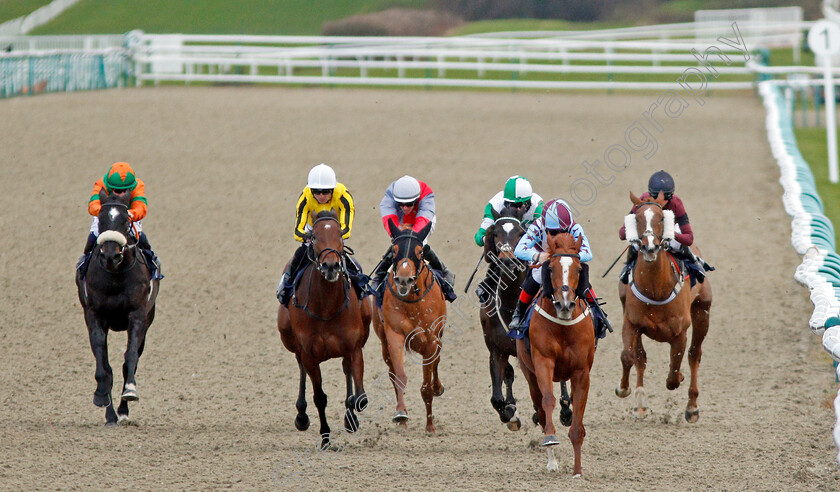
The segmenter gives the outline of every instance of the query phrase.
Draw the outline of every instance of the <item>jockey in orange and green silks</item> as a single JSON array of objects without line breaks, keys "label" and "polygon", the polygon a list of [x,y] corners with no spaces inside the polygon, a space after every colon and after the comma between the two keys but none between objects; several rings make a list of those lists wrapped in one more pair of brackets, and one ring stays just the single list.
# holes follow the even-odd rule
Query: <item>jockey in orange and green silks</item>
[{"label": "jockey in orange and green silks", "polygon": [[83,254],[76,267],[84,278],[92,249],[99,235],[99,226],[98,215],[101,209],[99,194],[103,189],[109,194],[119,194],[130,193],[131,199],[128,213],[132,221],[132,229],[137,236],[138,246],[148,258],[148,263],[153,279],[162,279],[159,260],[153,251],[146,236],[142,231],[142,221],[147,213],[147,200],[145,196],[145,185],[143,181],[137,178],[131,166],[125,162],[117,162],[111,166],[104,176],[95,182],[88,204],[88,213],[93,216],[93,220]]},{"label": "jockey in orange and green silks", "polygon": [[[295,240],[303,243],[296,251],[283,273],[276,292],[278,300],[287,308],[292,296],[296,276],[301,271],[310,248],[310,234],[313,223],[313,214],[334,211],[340,227],[343,241],[350,238],[355,211],[353,198],[344,184],[337,182],[334,170],[323,163],[314,167],[309,171],[307,182],[297,202],[294,235]],[[346,271],[360,299],[368,295],[367,279],[362,272],[360,265],[344,251]]]}]

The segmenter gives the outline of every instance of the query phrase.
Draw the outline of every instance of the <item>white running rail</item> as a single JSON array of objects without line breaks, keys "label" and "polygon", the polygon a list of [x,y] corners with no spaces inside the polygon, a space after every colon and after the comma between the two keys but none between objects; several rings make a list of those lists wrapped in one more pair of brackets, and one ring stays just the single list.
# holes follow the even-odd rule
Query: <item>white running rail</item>
[{"label": "white running rail", "polygon": [[6,22],[0,25],[0,36],[7,35],[21,35],[26,34],[36,28],[51,21],[67,9],[77,3],[80,0],[55,0],[50,3],[42,7],[27,15]]}]

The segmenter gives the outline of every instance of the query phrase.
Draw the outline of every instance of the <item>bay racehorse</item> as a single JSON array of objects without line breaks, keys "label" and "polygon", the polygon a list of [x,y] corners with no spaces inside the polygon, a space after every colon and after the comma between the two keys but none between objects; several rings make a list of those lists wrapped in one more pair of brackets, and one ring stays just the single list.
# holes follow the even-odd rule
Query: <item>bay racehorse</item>
[{"label": "bay racehorse", "polygon": [[446,322],[446,307],[442,291],[432,271],[423,259],[423,242],[431,228],[431,223],[418,232],[410,230],[399,230],[393,223],[389,222],[394,258],[392,264],[392,273],[386,280],[386,287],[381,308],[374,318],[374,329],[381,342],[383,358],[389,369],[397,400],[393,421],[403,428],[407,427],[408,416],[404,396],[407,380],[404,364],[405,352],[409,350],[422,356],[423,382],[421,388],[421,395],[426,407],[426,433],[432,436],[436,432],[433,419],[432,408],[433,397],[443,395],[444,388],[438,375],[438,368],[442,346],[441,340]]},{"label": "bay racehorse", "polygon": [[[490,264],[488,275],[493,291],[482,298],[479,313],[485,343],[489,351],[489,361],[492,391],[491,404],[499,415],[501,421],[512,431],[520,430],[521,424],[512,389],[514,378],[514,369],[508,361],[510,357],[516,357],[516,348],[515,341],[507,335],[514,308],[519,297],[521,284],[530,272],[526,265],[514,256],[514,250],[521,237],[525,234],[525,227],[520,223],[526,209],[506,207],[499,213],[493,210],[494,223],[486,229],[484,245],[484,260]],[[506,385],[506,391],[503,395],[502,384]]]},{"label": "bay racehorse", "polygon": [[[628,284],[619,283],[619,294],[623,307],[624,318],[622,331],[623,349],[621,356],[623,370],[620,384],[615,391],[617,396],[624,398],[630,395],[629,380],[630,367],[636,366],[636,383],[634,416],[644,418],[648,413],[644,376],[647,359],[642,342],[642,334],[656,341],[670,344],[670,366],[666,379],[666,387],[670,390],[676,389],[684,379],[680,369],[687,342],[688,327],[692,326],[692,337],[688,354],[691,380],[688,392],[689,397],[684,418],[689,422],[695,422],[699,419],[698,396],[698,369],[702,353],[701,346],[709,328],[709,315],[712,299],[711,285],[708,279],[691,287],[673,255],[664,249],[670,240],[674,238],[675,228],[673,212],[663,209],[666,200],[660,195],[644,203],[631,192],[629,197],[638,210],[625,218],[628,241],[637,245],[641,253],[630,276]],[[690,247],[696,255],[701,256],[696,243]]]},{"label": "bay racehorse", "polygon": [[535,306],[527,337],[516,342],[519,361],[529,386],[531,397],[544,433],[542,447],[548,447],[548,471],[557,471],[559,467],[552,446],[559,445],[552,416],[555,405],[553,382],[570,381],[572,414],[569,436],[574,452],[574,476],[582,475],[581,448],[585,433],[583,419],[590,383],[590,371],[594,360],[595,348],[595,338],[592,317],[585,301],[575,295],[579,280],[581,268],[579,253],[583,237],[576,239],[570,234],[562,233],[548,237],[549,257],[547,270],[543,270],[543,294]]},{"label": "bay racehorse", "polygon": [[282,303],[278,310],[277,326],[284,346],[295,355],[300,370],[299,391],[296,407],[298,413],[295,419],[295,426],[300,431],[308,430],[310,422],[306,410],[306,378],[308,374],[313,386],[313,399],[319,415],[320,424],[321,448],[326,449],[331,445],[331,432],[325,416],[327,396],[323,390],[320,364],[329,359],[341,357],[346,381],[346,389],[344,426],[346,431],[355,432],[360,425],[356,413],[364,410],[368,404],[363,382],[364,363],[362,350],[369,336],[371,310],[369,302],[359,300],[348,276],[340,223],[334,211],[324,211],[312,216],[311,247],[307,254],[309,263],[302,269],[301,278],[288,309]]},{"label": "bay racehorse", "polygon": [[[156,298],[159,288],[159,280],[152,281],[149,269],[137,244],[137,236],[132,228],[132,222],[128,213],[130,195],[105,194],[104,188],[98,196],[102,205],[98,217],[100,232],[85,277],[77,270],[76,281],[80,303],[83,309],[91,346],[96,362],[95,377],[97,384],[93,400],[96,406],[106,408],[106,424],[111,425],[128,419],[129,413],[128,402],[139,400],[135,375],[139,359],[144,350],[147,331],[154,319]],[[115,413],[111,397],[113,374],[108,358],[107,337],[109,331],[127,331],[127,345],[123,367],[123,387],[120,404]]]}]

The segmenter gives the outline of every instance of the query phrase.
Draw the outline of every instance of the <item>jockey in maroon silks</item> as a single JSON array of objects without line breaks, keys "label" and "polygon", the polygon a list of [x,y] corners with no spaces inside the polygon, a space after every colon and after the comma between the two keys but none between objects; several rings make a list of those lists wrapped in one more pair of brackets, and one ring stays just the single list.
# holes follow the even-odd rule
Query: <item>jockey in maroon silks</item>
[{"label": "jockey in maroon silks", "polygon": [[[715,269],[693,254],[690,248],[694,241],[694,237],[685,208],[682,201],[675,193],[675,183],[671,175],[663,170],[651,174],[648,185],[648,191],[639,197],[643,201],[650,201],[661,192],[666,202],[663,209],[673,211],[675,220],[675,235],[666,246],[676,257],[684,260],[690,272],[698,282],[702,283],[705,279],[705,272]],[[628,252],[626,262],[619,276],[620,282],[627,284],[634,263],[638,255],[638,248],[637,244],[632,244]],[[626,240],[626,229],[623,224],[618,234],[622,240]],[[634,214],[638,207],[634,205],[629,213]]]}]

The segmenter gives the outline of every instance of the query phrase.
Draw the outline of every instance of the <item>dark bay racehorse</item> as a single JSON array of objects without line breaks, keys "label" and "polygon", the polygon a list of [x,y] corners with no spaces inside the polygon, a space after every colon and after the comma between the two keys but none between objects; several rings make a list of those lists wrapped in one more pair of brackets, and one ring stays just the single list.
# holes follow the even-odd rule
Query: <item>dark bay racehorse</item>
[{"label": "dark bay racehorse", "polygon": [[542,446],[548,448],[548,471],[557,471],[559,467],[552,447],[560,443],[556,437],[552,414],[556,403],[552,382],[571,381],[572,420],[569,435],[574,451],[574,476],[582,475],[581,448],[585,433],[583,419],[590,383],[590,371],[594,360],[595,342],[593,322],[586,302],[575,295],[581,269],[579,253],[583,237],[576,239],[571,235],[563,233],[548,237],[549,254],[548,267],[549,279],[543,278],[544,291],[535,308],[528,332],[530,345],[527,338],[516,342],[520,366],[528,382],[532,401],[537,410],[539,422],[544,432]]},{"label": "dark bay racehorse", "polygon": [[363,382],[364,363],[362,349],[368,338],[371,316],[370,302],[359,300],[347,274],[341,228],[334,212],[321,212],[313,217],[309,263],[302,271],[301,279],[288,309],[280,304],[277,324],[283,345],[296,356],[300,371],[299,395],[296,404],[298,412],[295,421],[296,429],[306,431],[310,423],[306,411],[307,406],[305,392],[307,374],[312,382],[315,405],[318,411],[320,422],[321,448],[328,448],[331,442],[330,431],[325,414],[327,395],[323,392],[320,364],[329,359],[341,357],[346,381],[346,391],[344,427],[349,432],[355,432],[360,425],[356,413],[364,410],[368,404]]},{"label": "dark bay racehorse", "polygon": [[[107,195],[103,189],[99,196],[102,206],[98,216],[100,233],[86,275],[83,279],[77,269],[76,283],[89,334],[90,344],[96,360],[96,373],[97,388],[94,394],[94,404],[99,407],[106,407],[106,424],[111,425],[127,419],[129,414],[128,402],[139,400],[135,376],[139,358],[144,349],[146,334],[155,316],[155,302],[159,287],[159,280],[151,281],[151,275],[142,255],[137,246],[137,237],[133,230],[128,211],[130,195]],[[124,381],[120,404],[115,413],[111,398],[113,375],[108,359],[107,336],[109,330],[118,331],[127,331],[128,339],[123,368]]]},{"label": "dark bay racehorse", "polygon": [[[480,308],[480,320],[484,336],[484,340],[489,352],[491,382],[492,390],[491,403],[502,421],[512,431],[520,430],[521,424],[512,390],[514,378],[514,369],[508,361],[511,356],[516,357],[516,346],[514,340],[506,335],[520,291],[520,286],[530,272],[527,266],[515,257],[514,250],[521,237],[525,234],[525,229],[520,222],[526,209],[505,207],[500,214],[493,210],[494,224],[487,228],[485,235],[484,252],[485,261],[490,264],[490,272],[487,277],[493,277],[494,290]],[[503,381],[506,387],[506,394],[502,390]]]},{"label": "dark bay racehorse", "polygon": [[[670,367],[666,380],[666,389],[675,390],[684,379],[680,369],[686,346],[688,327],[692,327],[692,338],[688,353],[691,378],[685,417],[688,422],[695,422],[699,419],[698,396],[698,371],[702,352],[701,347],[708,330],[712,294],[709,278],[693,287],[683,284],[687,279],[680,270],[674,257],[662,248],[675,236],[673,212],[663,209],[665,201],[661,195],[645,203],[630,192],[631,201],[637,208],[636,216],[628,215],[625,223],[629,241],[637,243],[641,253],[631,274],[629,284],[619,283],[619,293],[624,312],[622,335],[624,349],[621,355],[623,370],[620,384],[615,391],[617,396],[624,398],[630,395],[629,378],[630,368],[635,365],[637,379],[636,383],[634,416],[644,418],[648,411],[646,394],[643,382],[647,358],[641,339],[642,333],[655,341],[670,343]],[[695,242],[691,247],[698,257],[701,253]]]},{"label": "dark bay racehorse", "polygon": [[392,419],[402,427],[407,427],[408,416],[404,396],[407,380],[404,364],[405,350],[410,350],[422,356],[423,376],[421,395],[426,407],[426,433],[432,436],[436,432],[433,420],[432,407],[433,397],[443,395],[444,389],[438,375],[438,367],[442,345],[441,339],[446,321],[446,305],[441,289],[432,271],[423,259],[423,241],[431,229],[431,223],[416,233],[410,230],[400,231],[393,223],[389,223],[394,252],[392,274],[387,278],[382,307],[374,318],[374,329],[381,342],[383,358],[389,368],[396,395],[396,412]]}]

